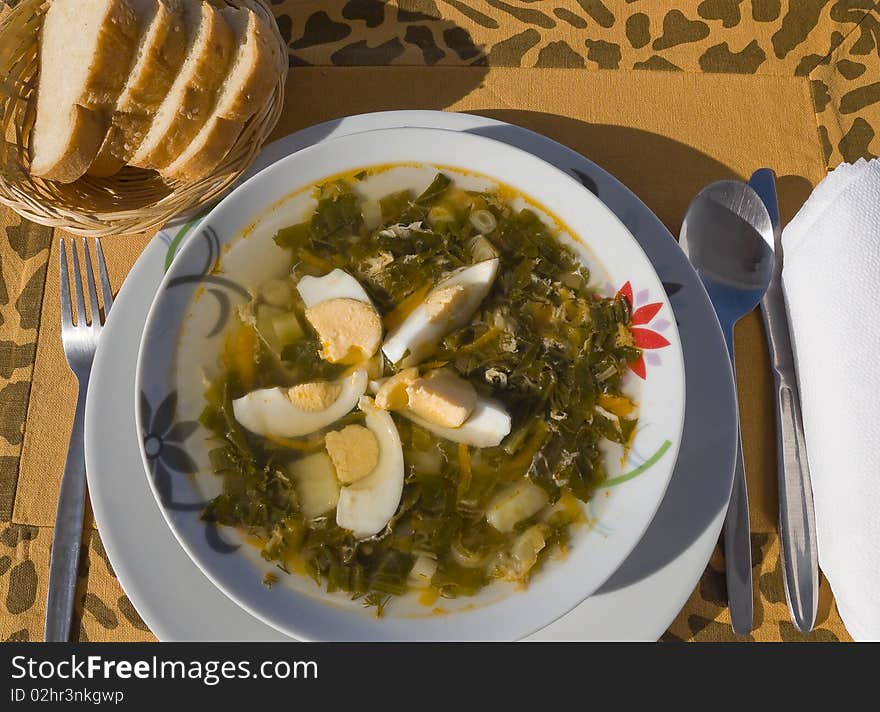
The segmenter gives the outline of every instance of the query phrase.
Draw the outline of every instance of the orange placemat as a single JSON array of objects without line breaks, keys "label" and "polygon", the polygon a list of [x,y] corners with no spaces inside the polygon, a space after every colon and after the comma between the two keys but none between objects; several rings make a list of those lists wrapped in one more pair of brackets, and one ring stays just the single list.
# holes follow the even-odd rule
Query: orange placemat
[{"label": "orange placemat", "polygon": [[[666,11],[660,4],[565,0],[550,3],[411,0],[395,2],[273,2],[282,32],[289,38],[291,65],[287,106],[276,136],[331,118],[381,109],[432,108],[479,112],[537,130],[587,155],[629,185],[676,234],[688,201],[707,182],[727,177],[746,177],[759,166],[777,170],[783,221],[791,217],[830,165],[880,151],[872,126],[880,124],[880,49],[880,14],[873,3],[791,3],[754,0],[750,3],[679,2],[680,10]],[[57,246],[51,230],[24,222],[0,209],[0,272],[0,638],[40,639],[51,530],[70,424],[74,382],[65,367],[58,337]],[[791,626],[783,593],[776,532],[775,449],[769,368],[760,320],[753,314],[737,331],[741,400],[752,513],[757,640],[805,639]],[[97,533],[90,530],[82,568],[79,636],[90,640],[146,640],[153,639],[115,580]],[[665,638],[688,640],[735,639],[728,621],[721,554],[716,552],[702,580]],[[118,287],[150,236],[109,238],[105,243],[114,287]],[[818,629],[807,639],[848,639],[824,582]]]}]

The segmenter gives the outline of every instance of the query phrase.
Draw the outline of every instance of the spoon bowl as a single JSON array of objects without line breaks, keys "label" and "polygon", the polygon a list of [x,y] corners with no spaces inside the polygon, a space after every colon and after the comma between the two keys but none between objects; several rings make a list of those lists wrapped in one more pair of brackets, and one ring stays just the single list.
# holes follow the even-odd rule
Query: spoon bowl
[{"label": "spoon bowl", "polygon": [[757,306],[766,290],[772,277],[774,262],[774,237],[771,219],[763,201],[751,187],[738,181],[719,181],[703,189],[691,203],[681,229],[680,243],[703,282],[716,309],[722,328],[730,327]]}]

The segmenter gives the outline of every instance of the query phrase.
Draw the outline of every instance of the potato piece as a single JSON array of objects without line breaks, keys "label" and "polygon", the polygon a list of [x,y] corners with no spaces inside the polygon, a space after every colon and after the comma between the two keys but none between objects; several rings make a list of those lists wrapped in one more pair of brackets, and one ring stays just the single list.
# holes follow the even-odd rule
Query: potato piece
[{"label": "potato piece", "polygon": [[554,526],[560,526],[583,521],[585,517],[581,504],[577,498],[569,492],[563,492],[557,502],[547,508],[541,515],[541,520]]},{"label": "potato piece", "polygon": [[409,581],[414,587],[424,588],[429,586],[434,575],[437,569],[437,561],[425,555],[419,555],[412,568],[409,575]]},{"label": "potato piece", "polygon": [[313,519],[335,508],[339,498],[339,486],[330,457],[324,452],[318,452],[295,461],[288,466],[288,472],[295,481],[302,514],[308,519]]},{"label": "potato piece", "polygon": [[295,287],[290,279],[272,279],[263,283],[259,289],[259,294],[263,301],[270,306],[285,310],[289,310],[293,308],[295,304]]},{"label": "potato piece", "polygon": [[282,348],[303,338],[305,334],[296,313],[291,311],[282,313],[277,315],[272,318],[272,326],[279,344]]},{"label": "potato piece", "polygon": [[501,575],[505,579],[513,581],[525,581],[536,564],[541,551],[546,547],[546,538],[550,532],[550,528],[543,524],[535,524],[524,531],[513,541],[508,555],[503,558],[499,567]]},{"label": "potato piece", "polygon": [[517,523],[531,517],[547,505],[549,498],[544,490],[527,479],[523,479],[507,488],[495,496],[489,505],[486,517],[488,522],[497,530],[505,533],[513,531]]}]

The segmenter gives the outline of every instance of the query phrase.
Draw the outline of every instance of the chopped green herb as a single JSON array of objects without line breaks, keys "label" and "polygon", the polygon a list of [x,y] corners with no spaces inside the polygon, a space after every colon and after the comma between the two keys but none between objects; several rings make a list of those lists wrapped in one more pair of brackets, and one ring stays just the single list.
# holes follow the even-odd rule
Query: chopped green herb
[{"label": "chopped green herb", "polygon": [[[224,354],[225,374],[209,386],[201,422],[212,433],[211,468],[223,482],[223,493],[209,503],[202,515],[206,520],[239,528],[263,541],[262,556],[289,574],[284,562],[296,560],[305,572],[328,591],[344,592],[382,614],[391,599],[408,590],[411,571],[437,566],[430,583],[444,597],[471,596],[496,577],[516,575],[524,581],[553,548],[567,543],[574,518],[561,502],[588,501],[607,476],[599,444],[603,439],[628,447],[638,424],[633,404],[621,391],[622,377],[641,354],[632,341],[630,304],[623,296],[603,297],[591,286],[591,274],[531,209],[516,210],[501,193],[469,193],[459,189],[448,176],[439,173],[420,195],[404,190],[380,198],[382,225],[366,228],[358,195],[347,181],[337,181],[317,188],[315,210],[307,221],[278,230],[274,241],[293,258],[292,282],[275,280],[241,316],[240,329],[254,329],[255,339],[231,339]],[[255,389],[340,378],[346,367],[323,361],[318,337],[308,325],[303,304],[289,286],[305,275],[322,275],[338,267],[358,279],[385,318],[411,296],[406,305],[420,303],[431,286],[456,269],[495,257],[500,261],[497,279],[467,324],[444,336],[432,358],[471,382],[478,392],[500,401],[512,418],[511,432],[498,447],[462,449],[401,417],[394,416],[403,447],[406,477],[399,509],[381,534],[361,542],[336,524],[333,510],[313,520],[303,517],[297,483],[289,477],[287,465],[299,458],[322,450],[325,431],[364,421],[358,410],[306,438],[273,440],[254,435],[235,422],[231,401]],[[507,534],[487,524],[486,513],[498,492],[527,477],[547,494],[548,506]],[[523,556],[512,562],[514,542],[528,530]],[[393,375],[393,368],[385,363],[371,378]]]}]

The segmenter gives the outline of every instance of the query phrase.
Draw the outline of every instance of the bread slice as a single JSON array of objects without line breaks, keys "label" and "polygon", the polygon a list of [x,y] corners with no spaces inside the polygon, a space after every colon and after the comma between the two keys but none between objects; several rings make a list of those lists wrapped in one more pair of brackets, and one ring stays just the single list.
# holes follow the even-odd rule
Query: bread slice
[{"label": "bread slice", "polygon": [[145,20],[146,30],[142,36],[131,72],[116,105],[109,131],[95,160],[88,170],[88,174],[101,177],[114,175],[127,163],[135,149],[139,147],[151,125],[153,118],[169,91],[184,62],[187,44],[181,0],[129,0],[138,15]]},{"label": "bread slice", "polygon": [[31,174],[65,183],[73,182],[83,175],[96,156],[107,131],[113,109],[126,81],[142,29],[135,12],[126,0],[53,0],[44,19],[40,40],[40,70],[35,123],[32,134]]},{"label": "bread slice", "polygon": [[220,11],[211,5],[197,0],[187,0],[185,18],[191,40],[182,68],[160,106],[144,139],[129,160],[130,164],[141,168],[158,169],[166,167],[190,144],[207,121],[216,103],[218,93],[228,72],[234,52],[234,38],[232,30]]},{"label": "bread slice", "polygon": [[168,166],[160,171],[163,177],[174,180],[193,181],[211,172],[225,157],[240,134],[246,122],[261,109],[269,98],[278,78],[278,42],[265,21],[255,12],[245,9],[226,8],[221,12],[234,31],[237,43],[237,51],[229,74],[221,89],[214,111],[193,142]]}]

